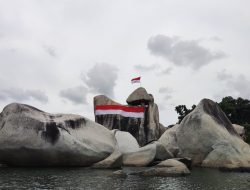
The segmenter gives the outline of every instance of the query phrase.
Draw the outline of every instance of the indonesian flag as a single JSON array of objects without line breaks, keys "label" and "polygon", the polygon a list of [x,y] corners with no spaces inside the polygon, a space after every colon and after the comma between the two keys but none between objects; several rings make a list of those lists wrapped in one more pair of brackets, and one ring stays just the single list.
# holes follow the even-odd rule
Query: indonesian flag
[{"label": "indonesian flag", "polygon": [[135,77],[137,78],[133,78],[131,81],[131,83],[140,83],[140,81],[141,77]]},{"label": "indonesian flag", "polygon": [[120,115],[126,117],[143,118],[144,116],[144,107],[134,106],[115,105],[114,105],[99,105],[95,107],[95,115],[104,115],[115,114]]}]

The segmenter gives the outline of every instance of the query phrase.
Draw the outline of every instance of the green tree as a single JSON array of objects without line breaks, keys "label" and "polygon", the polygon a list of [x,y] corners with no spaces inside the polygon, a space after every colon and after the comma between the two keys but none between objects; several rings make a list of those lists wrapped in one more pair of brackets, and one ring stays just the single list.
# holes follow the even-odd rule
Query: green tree
[{"label": "green tree", "polygon": [[176,106],[175,109],[175,110],[179,116],[178,117],[178,123],[180,123],[186,115],[187,115],[195,109],[196,105],[193,105],[191,109],[187,109],[185,105],[178,105],[180,106]]},{"label": "green tree", "polygon": [[239,125],[250,124],[250,101],[246,99],[240,98],[235,99],[230,96],[223,98],[221,102],[217,104],[219,104],[219,105],[232,123],[239,124]]}]

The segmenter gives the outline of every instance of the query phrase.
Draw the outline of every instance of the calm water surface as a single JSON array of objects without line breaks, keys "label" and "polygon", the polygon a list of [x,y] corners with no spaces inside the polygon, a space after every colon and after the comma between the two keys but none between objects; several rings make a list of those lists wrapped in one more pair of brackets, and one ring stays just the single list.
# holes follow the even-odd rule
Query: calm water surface
[{"label": "calm water surface", "polygon": [[[185,177],[174,177],[176,178],[168,177],[146,177],[132,176],[122,177],[112,176],[113,170],[97,170],[85,168],[0,168],[0,189],[96,189],[109,189],[113,190],[120,189],[139,189],[143,190],[148,189],[161,189],[194,190],[201,189],[216,190],[241,189],[250,190],[250,173],[223,173],[219,171],[211,169],[205,169],[197,168],[192,170],[192,175]],[[126,170],[130,170],[128,167]]]}]

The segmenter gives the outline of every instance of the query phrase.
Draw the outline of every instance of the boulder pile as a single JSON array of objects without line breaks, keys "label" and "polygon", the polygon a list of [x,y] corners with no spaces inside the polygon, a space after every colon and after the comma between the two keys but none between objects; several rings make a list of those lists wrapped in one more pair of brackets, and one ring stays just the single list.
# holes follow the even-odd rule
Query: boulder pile
[{"label": "boulder pile", "polygon": [[214,102],[208,99],[203,99],[193,111],[183,119],[180,125],[176,125],[164,133],[159,140],[163,145],[177,157],[188,157],[192,159],[193,165],[197,166],[219,168],[225,168],[235,170],[238,168],[245,168],[247,171],[250,167],[250,146],[242,140],[229,120],[219,106]]}]

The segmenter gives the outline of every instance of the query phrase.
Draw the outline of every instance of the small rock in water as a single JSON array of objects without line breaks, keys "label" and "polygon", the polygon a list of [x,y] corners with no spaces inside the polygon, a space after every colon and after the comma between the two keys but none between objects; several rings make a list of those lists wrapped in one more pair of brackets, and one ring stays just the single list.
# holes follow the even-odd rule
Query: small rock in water
[{"label": "small rock in water", "polygon": [[118,170],[114,172],[113,171],[113,176],[125,177],[128,175],[122,170]]}]

